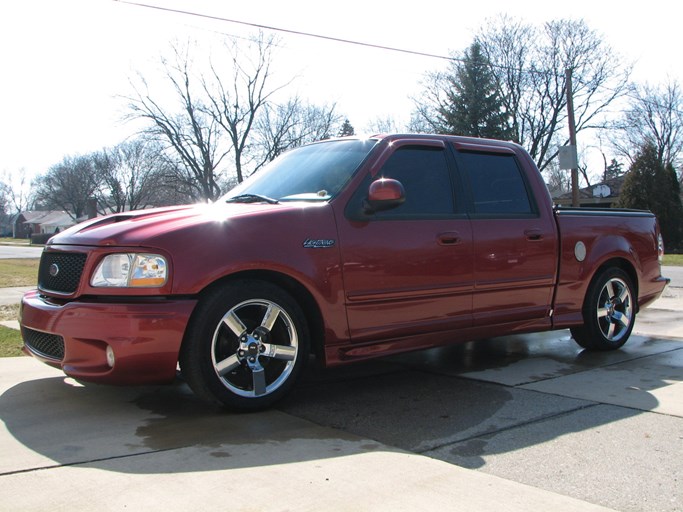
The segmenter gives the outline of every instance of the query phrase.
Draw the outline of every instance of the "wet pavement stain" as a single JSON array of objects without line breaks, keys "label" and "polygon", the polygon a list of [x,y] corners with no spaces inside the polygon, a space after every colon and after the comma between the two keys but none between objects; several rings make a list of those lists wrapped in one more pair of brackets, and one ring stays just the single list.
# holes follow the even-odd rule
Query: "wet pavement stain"
[{"label": "wet pavement stain", "polygon": [[339,429],[404,449],[415,450],[426,441],[455,435],[491,423],[491,418],[513,398],[509,390],[504,387],[411,370],[341,382],[318,383],[316,387],[303,387],[295,389],[291,398],[285,400],[280,407],[283,411],[323,425]]},{"label": "wet pavement stain", "polygon": [[455,460],[459,466],[471,469],[476,469],[484,465],[482,457],[486,452],[488,441],[484,439],[473,439],[456,446],[450,450],[451,457]]}]

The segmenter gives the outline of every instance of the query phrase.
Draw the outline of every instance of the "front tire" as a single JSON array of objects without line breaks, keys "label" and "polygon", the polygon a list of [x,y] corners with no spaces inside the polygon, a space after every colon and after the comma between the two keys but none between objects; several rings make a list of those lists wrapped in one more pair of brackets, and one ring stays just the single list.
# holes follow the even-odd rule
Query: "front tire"
[{"label": "front tire", "polygon": [[309,336],[304,315],[295,300],[282,289],[268,282],[243,280],[233,282],[211,292],[201,300],[187,330],[180,356],[181,373],[195,394],[208,401],[217,401],[231,409],[254,410],[267,408],[285,395],[294,384],[308,358]]},{"label": "front tire", "polygon": [[635,289],[629,276],[622,270],[618,268],[608,268],[594,279],[589,287],[583,309],[584,325],[580,327],[575,327],[571,329],[572,336],[579,345],[587,349],[604,351],[618,349],[626,343],[632,331],[636,317],[636,297]]}]

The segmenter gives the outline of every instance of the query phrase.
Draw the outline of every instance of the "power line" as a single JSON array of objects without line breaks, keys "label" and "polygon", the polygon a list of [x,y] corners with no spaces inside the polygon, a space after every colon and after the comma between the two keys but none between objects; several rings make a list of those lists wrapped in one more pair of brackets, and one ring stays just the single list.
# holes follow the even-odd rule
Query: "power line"
[{"label": "power line", "polygon": [[[310,37],[335,42],[401,53],[406,54],[456,62],[466,62],[463,58],[442,55],[364,42],[312,33],[239,20],[189,11],[125,0],[113,0],[117,2],[134,6],[200,18],[246,26],[305,37]],[[496,67],[501,69],[519,71],[544,75],[562,76],[551,70],[540,70],[536,69],[528,70],[513,68],[497,64],[489,63],[492,67]],[[664,107],[647,99],[636,97],[626,94],[627,97],[646,103],[654,104],[659,107]],[[680,115],[682,111],[676,110]]]},{"label": "power line", "polygon": [[[466,59],[461,57],[449,56],[394,47],[313,33],[262,24],[205,14],[180,9],[176,9],[126,0],[113,0],[117,2],[134,6],[190,16],[205,19],[230,23],[294,35],[314,38],[346,44],[406,54],[455,62],[465,63]],[[507,70],[517,71],[544,76],[552,75],[561,78],[565,73],[558,73],[553,70],[515,68],[499,64],[489,63],[491,67]]]},{"label": "power line", "polygon": [[212,20],[248,26],[266,30],[319,39],[371,48],[408,54],[419,56],[451,61],[459,61],[463,60],[454,57],[441,55],[370,43],[306,32],[238,20],[177,9],[147,4],[125,0],[113,0],[117,2],[140,7]]}]

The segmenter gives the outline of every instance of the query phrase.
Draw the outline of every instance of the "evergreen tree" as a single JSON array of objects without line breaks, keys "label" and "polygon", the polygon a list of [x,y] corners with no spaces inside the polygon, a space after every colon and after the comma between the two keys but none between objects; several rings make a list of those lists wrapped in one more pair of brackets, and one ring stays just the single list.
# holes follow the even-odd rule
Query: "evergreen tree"
[{"label": "evergreen tree", "polygon": [[661,169],[660,175],[655,184],[655,196],[662,205],[656,211],[658,219],[667,250],[670,252],[674,251],[678,253],[683,251],[683,206],[681,202],[680,191],[680,185],[678,181],[676,172],[672,164],[669,163]]},{"label": "evergreen tree", "polygon": [[344,123],[340,129],[338,136],[340,137],[351,136],[355,135],[355,131],[348,119],[345,119]]},{"label": "evergreen tree", "polygon": [[680,189],[675,170],[671,164],[664,165],[659,158],[657,148],[651,144],[647,144],[636,157],[626,177],[617,207],[643,209],[651,210],[657,217],[666,247],[669,251],[678,251],[683,249],[683,208],[680,197]]},{"label": "evergreen tree", "polygon": [[609,165],[605,169],[603,176],[603,181],[605,181],[622,176],[624,173],[622,169],[623,165],[615,160],[617,159],[612,159]]},{"label": "evergreen tree", "polygon": [[483,53],[481,45],[475,41],[466,52],[462,61],[455,66],[454,72],[447,77],[450,84],[445,100],[438,109],[439,123],[444,133],[499,139],[508,139],[512,138],[503,104],[498,94],[494,75],[489,62]]}]

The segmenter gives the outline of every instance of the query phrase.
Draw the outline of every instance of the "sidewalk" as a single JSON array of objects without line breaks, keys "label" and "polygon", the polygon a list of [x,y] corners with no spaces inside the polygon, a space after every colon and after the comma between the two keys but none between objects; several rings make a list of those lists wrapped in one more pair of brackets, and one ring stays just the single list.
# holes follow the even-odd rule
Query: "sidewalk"
[{"label": "sidewalk", "polygon": [[35,288],[35,285],[30,287],[20,287],[0,288],[0,305],[7,305],[16,304],[20,303],[22,297],[25,292]]}]

